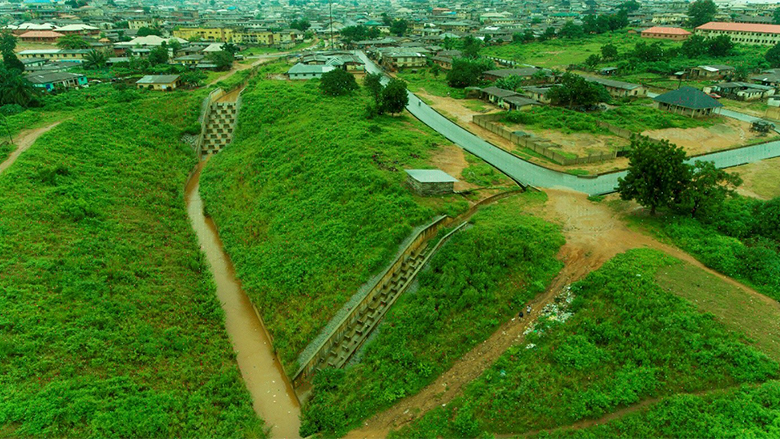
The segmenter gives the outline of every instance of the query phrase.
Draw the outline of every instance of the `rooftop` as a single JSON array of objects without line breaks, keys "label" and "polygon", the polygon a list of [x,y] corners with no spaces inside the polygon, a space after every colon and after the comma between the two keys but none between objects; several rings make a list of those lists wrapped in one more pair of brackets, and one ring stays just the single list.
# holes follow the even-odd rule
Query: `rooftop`
[{"label": "rooftop", "polygon": [[179,79],[179,75],[146,75],[136,82],[136,84],[169,84],[174,82]]},{"label": "rooftop", "polygon": [[689,86],[683,86],[683,87],[660,95],[654,98],[655,101],[671,105],[692,109],[702,109],[723,107],[723,104],[701,91]]},{"label": "rooftop", "polygon": [[410,169],[412,170],[404,170],[408,175],[415,180],[422,183],[442,183],[457,182],[458,180],[441,170],[436,169],[432,170]]},{"label": "rooftop", "polygon": [[675,35],[690,35],[691,33],[683,29],[674,27],[652,27],[642,31],[642,33],[662,34]]},{"label": "rooftop", "polygon": [[780,34],[780,25],[759,24],[741,23],[717,22],[710,22],[696,28],[696,30],[732,31],[737,32],[750,32],[763,33]]}]

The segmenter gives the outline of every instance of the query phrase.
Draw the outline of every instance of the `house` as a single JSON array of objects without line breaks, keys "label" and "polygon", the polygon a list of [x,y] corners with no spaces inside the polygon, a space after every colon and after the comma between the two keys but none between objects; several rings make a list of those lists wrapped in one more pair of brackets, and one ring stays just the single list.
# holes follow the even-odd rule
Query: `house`
[{"label": "house", "polygon": [[641,38],[662,39],[677,41],[683,41],[689,38],[692,34],[684,29],[673,27],[652,27],[641,31]]},{"label": "house", "polygon": [[674,113],[695,117],[707,116],[711,115],[714,109],[724,107],[721,103],[700,90],[688,86],[684,86],[680,88],[660,95],[654,98],[656,108]]},{"label": "house", "polygon": [[44,66],[47,62],[47,59],[43,58],[25,58],[21,60],[21,61],[25,68],[25,71],[29,71],[31,69]]},{"label": "house", "polygon": [[443,50],[445,51],[440,51],[434,56],[430,57],[431,61],[443,69],[447,70],[451,70],[452,66],[453,58],[457,58],[462,56],[462,52],[458,50]]},{"label": "house", "polygon": [[29,31],[17,37],[24,42],[55,43],[64,35],[60,33],[52,31]]},{"label": "house", "polygon": [[490,81],[494,81],[498,79],[505,78],[512,76],[519,76],[525,79],[529,79],[540,72],[550,75],[550,70],[541,69],[534,67],[529,67],[527,68],[503,69],[485,71],[483,74],[483,79]]},{"label": "house", "polygon": [[620,71],[618,67],[604,67],[606,68],[602,68],[599,70],[599,74],[605,76],[611,76],[616,74]]},{"label": "house", "polygon": [[175,90],[180,84],[180,75],[146,75],[136,82],[137,88],[142,89],[165,91]]},{"label": "house", "polygon": [[432,195],[442,195],[454,192],[454,183],[459,181],[442,170],[429,170],[414,169],[405,171],[407,174],[407,182],[416,193],[423,196]]},{"label": "house", "polygon": [[393,70],[399,70],[405,68],[413,68],[424,67],[427,65],[426,60],[426,56],[418,52],[412,52],[401,51],[397,52],[389,52],[382,55],[382,63],[387,67]]},{"label": "house", "polygon": [[36,73],[25,75],[26,79],[36,88],[43,89],[49,92],[62,88],[69,88],[83,86],[88,86],[88,82],[85,75],[66,72],[54,72],[50,73]]},{"label": "house", "polygon": [[541,105],[540,103],[532,99],[524,97],[518,94],[516,95],[503,98],[506,109],[511,110],[518,110],[525,107],[530,106]]},{"label": "house", "polygon": [[79,63],[83,61],[83,57],[90,51],[86,49],[44,49],[40,50],[26,50],[16,53],[20,60],[37,58],[38,59],[42,58],[47,60],[56,61],[66,61]]},{"label": "house", "polygon": [[705,79],[722,79],[725,77],[734,73],[736,69],[732,66],[724,65],[702,65],[690,69],[688,77],[690,79],[694,79],[698,78]]},{"label": "house", "polygon": [[780,42],[780,25],[719,22],[710,22],[695,28],[695,35],[701,35],[707,38],[722,35],[728,35],[734,43],[740,44],[772,46]]},{"label": "house", "polygon": [[585,77],[586,80],[590,82],[599,84],[603,86],[611,96],[619,98],[624,97],[639,97],[647,95],[647,91],[642,85],[619,81],[609,79],[590,77]]},{"label": "house", "polygon": [[551,103],[551,99],[548,93],[554,87],[550,86],[546,87],[526,86],[521,89],[534,100],[539,102],[548,104]]},{"label": "house", "polygon": [[509,90],[503,89],[493,86],[487,87],[480,90],[480,98],[485,99],[494,104],[500,107],[505,108],[508,106],[504,103],[505,98],[516,96],[520,96],[519,93]]},{"label": "house", "polygon": [[771,69],[769,70],[765,70],[760,74],[751,76],[749,79],[755,83],[767,86],[772,86],[776,87],[780,86],[780,69]]},{"label": "house", "polygon": [[98,35],[101,31],[96,27],[92,26],[81,23],[82,24],[71,24],[55,28],[54,30],[59,33],[66,35],[74,35],[91,36]]},{"label": "house", "polygon": [[775,94],[775,88],[770,86],[761,85],[742,82],[723,82],[710,87],[705,87],[703,91],[706,93],[714,92],[723,97],[743,101],[756,100],[766,98]]},{"label": "house", "polygon": [[288,77],[292,80],[305,80],[315,78],[321,78],[324,73],[334,70],[335,67],[327,65],[309,65],[298,63],[291,67],[287,72]]},{"label": "house", "polygon": [[174,63],[179,64],[185,66],[193,66],[197,65],[201,62],[206,58],[204,55],[199,55],[187,55],[178,57],[173,60]]}]

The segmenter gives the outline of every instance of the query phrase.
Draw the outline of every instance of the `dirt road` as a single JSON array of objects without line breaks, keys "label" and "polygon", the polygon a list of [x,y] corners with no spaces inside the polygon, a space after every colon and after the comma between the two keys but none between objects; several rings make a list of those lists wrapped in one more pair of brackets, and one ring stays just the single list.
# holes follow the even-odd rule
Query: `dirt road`
[{"label": "dirt road", "polygon": [[22,131],[21,133],[14,138],[14,142],[17,146],[17,149],[13,152],[10,155],[4,162],[0,163],[0,174],[13,164],[22,153],[31,147],[40,136],[49,131],[61,123],[61,121],[44,127],[35,129]]},{"label": "dirt road", "polygon": [[597,269],[614,256],[633,248],[654,248],[698,267],[742,289],[771,306],[780,307],[777,302],[750,289],[733,280],[705,267],[691,256],[674,247],[662,243],[648,236],[628,228],[618,214],[605,204],[589,202],[586,195],[577,192],[560,190],[546,190],[550,200],[543,206],[531,213],[560,224],[567,241],[560,251],[558,257],[565,265],[548,290],[532,302],[532,312],[530,317],[505,323],[484,342],[473,349],[456,362],[451,368],[430,385],[417,394],[402,400],[398,404],[366,421],[362,427],[349,433],[346,438],[384,438],[391,429],[396,429],[420,417],[430,410],[447,403],[460,394],[464,386],[478,377],[489,367],[510,347],[523,341],[523,332],[529,324],[537,319],[542,308],[548,303],[567,285],[583,278],[592,271]]}]

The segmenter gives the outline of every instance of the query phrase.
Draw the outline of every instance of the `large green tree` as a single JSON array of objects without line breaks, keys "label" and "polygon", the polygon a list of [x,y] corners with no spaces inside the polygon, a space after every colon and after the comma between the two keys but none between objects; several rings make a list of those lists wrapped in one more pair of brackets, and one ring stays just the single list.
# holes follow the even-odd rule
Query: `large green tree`
[{"label": "large green tree", "polygon": [[16,37],[10,31],[3,31],[0,35],[0,53],[3,57],[3,66],[8,70],[17,70],[22,73],[25,69],[24,64],[20,61],[16,55],[15,50],[17,43]]},{"label": "large green tree", "polygon": [[104,52],[92,49],[84,57],[84,67],[89,70],[94,69],[100,69],[106,66],[107,60],[106,54]]},{"label": "large green tree", "polygon": [[407,32],[408,28],[408,22],[403,19],[394,20],[390,26],[390,32],[397,36],[403,36]]},{"label": "large green tree", "polygon": [[358,89],[358,85],[353,75],[341,69],[335,69],[325,73],[321,76],[320,89],[324,94],[332,96],[339,96],[347,94]]},{"label": "large green tree", "polygon": [[729,173],[721,169],[716,168],[712,161],[697,161],[690,169],[690,179],[676,202],[675,208],[679,211],[695,217],[716,212],[723,204],[726,198],[734,194],[734,189],[743,182],[737,173]]},{"label": "large green tree", "polygon": [[169,56],[169,52],[166,44],[153,48],[150,52],[148,58],[149,63],[153,66],[164,64],[168,63]]},{"label": "large green tree", "polygon": [[706,55],[709,48],[707,40],[704,36],[700,35],[692,35],[685,41],[683,43],[680,49],[681,54],[688,58],[695,58],[700,57]]},{"label": "large green tree", "polygon": [[382,78],[382,74],[378,73],[368,73],[365,75],[363,84],[369,92],[373,98],[376,106],[378,109],[381,105],[383,84],[381,82]]},{"label": "large green tree", "polygon": [[618,50],[616,46],[610,43],[608,43],[601,47],[601,55],[604,60],[609,61],[617,59],[618,55]]},{"label": "large green tree", "polygon": [[58,40],[57,45],[59,48],[68,50],[77,49],[85,49],[89,48],[89,44],[86,42],[82,36],[75,34],[70,34],[62,37]]},{"label": "large green tree", "polygon": [[640,204],[651,209],[651,214],[655,214],[657,208],[669,206],[681,200],[681,195],[691,180],[691,171],[690,166],[686,164],[686,153],[682,148],[665,141],[656,141],[643,137],[632,138],[629,154],[629,168],[625,177],[618,179],[618,186],[617,190],[623,200],[635,200]]},{"label": "large green tree", "polygon": [[446,78],[449,86],[457,88],[462,88],[478,85],[481,79],[481,75],[492,67],[491,61],[486,59],[478,60],[472,60],[464,58],[457,58],[453,60],[452,68],[448,73]]},{"label": "large green tree", "polygon": [[37,91],[29,81],[23,76],[21,71],[17,69],[7,69],[3,64],[0,68],[0,106],[5,105],[19,105],[23,107],[35,106],[37,103]]},{"label": "large green tree", "polygon": [[689,25],[692,27],[697,27],[713,20],[718,8],[716,4],[711,0],[697,0],[690,4],[688,8],[687,14],[689,17]]},{"label": "large green tree", "polygon": [[482,46],[482,42],[478,39],[470,35],[469,35],[461,39],[462,51],[463,56],[470,59],[475,59],[479,58],[479,54]]},{"label": "large green tree", "polygon": [[773,23],[776,24],[780,24],[780,7],[779,7],[775,9],[773,13]]},{"label": "large green tree", "polygon": [[780,42],[772,47],[766,52],[765,57],[766,61],[774,68],[780,67]]},{"label": "large green tree", "polygon": [[577,106],[589,106],[604,100],[608,100],[604,89],[601,85],[588,81],[581,76],[569,73],[565,73],[562,77],[561,84],[548,92],[551,100],[558,105],[564,105],[570,108]]},{"label": "large green tree", "polygon": [[731,55],[734,45],[729,35],[719,35],[708,40],[708,55],[715,57],[725,57]]},{"label": "large green tree", "polygon": [[401,113],[408,104],[408,98],[407,85],[404,81],[397,79],[392,79],[384,88],[382,91],[382,107],[384,111],[393,114]]},{"label": "large green tree", "polygon": [[228,70],[232,67],[234,60],[234,55],[227,51],[223,50],[209,54],[208,59],[212,62],[217,65],[217,70],[222,71]]}]

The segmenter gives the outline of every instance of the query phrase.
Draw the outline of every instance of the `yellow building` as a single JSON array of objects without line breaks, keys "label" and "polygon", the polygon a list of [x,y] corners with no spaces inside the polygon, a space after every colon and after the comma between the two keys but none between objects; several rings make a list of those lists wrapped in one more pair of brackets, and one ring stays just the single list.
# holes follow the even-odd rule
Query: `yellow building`
[{"label": "yellow building", "polygon": [[176,37],[192,41],[193,40],[200,40],[218,42],[234,42],[233,30],[229,28],[203,28],[197,27],[195,28],[181,28],[173,30],[173,35]]},{"label": "yellow building", "polygon": [[275,32],[259,29],[206,28],[180,28],[173,31],[175,37],[191,40],[198,40],[216,42],[229,42],[241,44],[271,46],[288,44],[297,40],[297,34],[289,32]]}]

